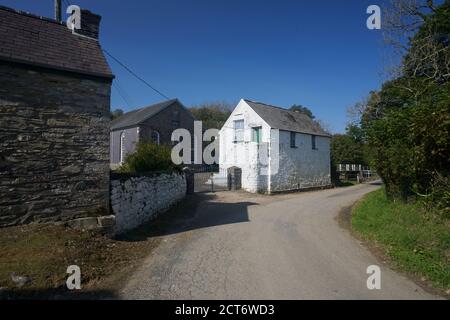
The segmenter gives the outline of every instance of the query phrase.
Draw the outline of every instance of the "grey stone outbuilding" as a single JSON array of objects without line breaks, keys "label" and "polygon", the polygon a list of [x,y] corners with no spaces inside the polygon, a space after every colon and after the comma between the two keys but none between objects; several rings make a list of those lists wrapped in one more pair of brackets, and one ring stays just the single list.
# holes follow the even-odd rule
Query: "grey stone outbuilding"
[{"label": "grey stone outbuilding", "polygon": [[115,119],[111,123],[110,143],[111,161],[111,165],[113,168],[121,164],[125,159],[127,155],[134,153],[139,142],[150,142],[168,145],[172,144],[171,138],[172,132],[176,129],[187,129],[193,138],[194,126],[194,117],[178,99],[172,99],[152,105],[130,111]]},{"label": "grey stone outbuilding", "polygon": [[74,33],[63,23],[0,6],[0,226],[8,226],[33,222],[67,221],[83,217],[97,217],[109,214],[109,153],[110,93],[113,76],[98,41],[100,17],[86,10],[82,10],[82,29]]}]

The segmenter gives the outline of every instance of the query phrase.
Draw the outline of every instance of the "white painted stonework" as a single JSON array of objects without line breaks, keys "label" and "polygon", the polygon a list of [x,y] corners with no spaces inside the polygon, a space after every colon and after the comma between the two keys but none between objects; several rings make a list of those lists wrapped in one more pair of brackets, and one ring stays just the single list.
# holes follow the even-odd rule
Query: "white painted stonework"
[{"label": "white painted stonework", "polygon": [[[296,132],[296,148],[291,148],[290,141],[290,132],[272,128],[242,99],[232,113],[220,131],[219,136],[219,163],[221,172],[226,172],[227,168],[234,166],[242,168],[242,188],[250,192],[257,192],[266,193],[295,190],[316,187],[330,186],[330,138],[325,136],[316,136],[316,150],[312,149],[311,134]],[[234,121],[244,119],[244,128],[243,141],[235,141]],[[261,127],[262,135],[260,144],[252,141],[252,127]]]},{"label": "white painted stonework", "polygon": [[133,229],[155,218],[159,214],[165,211],[185,197],[186,193],[186,179],[184,174],[178,173],[155,173],[153,174],[127,177],[125,173],[123,178],[119,174],[111,179],[111,204],[116,223],[116,233],[120,234]]}]

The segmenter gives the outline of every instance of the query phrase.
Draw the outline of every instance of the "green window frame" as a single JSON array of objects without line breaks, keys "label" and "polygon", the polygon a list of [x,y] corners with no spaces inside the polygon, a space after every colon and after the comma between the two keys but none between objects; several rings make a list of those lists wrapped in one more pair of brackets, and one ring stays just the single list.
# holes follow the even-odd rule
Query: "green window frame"
[{"label": "green window frame", "polygon": [[252,142],[261,143],[262,141],[262,127],[252,127]]}]

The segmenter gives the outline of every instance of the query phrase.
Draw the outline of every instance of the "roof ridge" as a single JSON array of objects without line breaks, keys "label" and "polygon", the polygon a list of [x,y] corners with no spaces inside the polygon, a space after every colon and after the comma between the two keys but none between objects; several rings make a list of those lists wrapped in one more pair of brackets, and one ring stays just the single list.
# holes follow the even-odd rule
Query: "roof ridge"
[{"label": "roof ridge", "polygon": [[135,125],[144,121],[158,114],[172,105],[177,102],[182,105],[177,98],[167,100],[158,102],[157,103],[140,108],[128,111],[119,117],[113,120],[110,127],[112,130],[116,130],[127,127]]},{"label": "roof ridge", "polygon": [[43,21],[50,22],[48,23],[53,23],[58,25],[65,26],[65,23],[61,21],[62,22],[59,22],[54,19],[42,16],[25,11],[12,8],[6,6],[0,5],[0,10],[2,10],[14,13],[20,15],[24,16],[29,17]]},{"label": "roof ridge", "polygon": [[247,101],[258,104],[265,106],[274,108],[283,110],[284,111],[296,114],[298,114],[306,116],[312,120],[315,120],[313,119],[312,119],[305,114],[300,112],[293,111],[286,108],[281,107],[273,105],[271,105],[266,103],[254,101],[248,99],[244,99],[244,101]]},{"label": "roof ridge", "polygon": [[304,113],[292,111],[287,109],[246,99],[242,99],[247,103],[249,107],[253,109],[270,127],[282,130],[291,131],[314,135],[330,137],[330,134],[324,129],[316,121],[305,114]]},{"label": "roof ridge", "polygon": [[162,101],[149,105],[135,109],[125,112],[124,115],[128,113],[140,111],[145,109],[150,108],[164,103],[173,102],[168,105],[168,106],[172,104],[178,100],[177,98],[173,98],[175,99],[171,99]]},{"label": "roof ridge", "polygon": [[103,53],[98,39],[93,39],[71,31],[64,23],[0,5],[0,37],[5,43],[0,52],[0,60],[10,63],[23,65],[48,70],[74,74],[81,74],[85,76],[110,80],[114,78],[112,71]]}]

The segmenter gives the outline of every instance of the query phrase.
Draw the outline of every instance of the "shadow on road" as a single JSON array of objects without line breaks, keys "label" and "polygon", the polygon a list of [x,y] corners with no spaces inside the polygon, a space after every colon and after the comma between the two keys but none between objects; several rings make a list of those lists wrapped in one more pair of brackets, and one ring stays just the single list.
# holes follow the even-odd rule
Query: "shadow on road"
[{"label": "shadow on road", "polygon": [[252,202],[218,202],[215,194],[211,193],[197,193],[192,195],[188,195],[185,199],[167,212],[163,213],[154,221],[148,223],[126,234],[119,236],[117,240],[126,241],[143,241],[149,238],[179,233],[197,229],[212,227],[222,225],[249,222],[248,211],[248,207],[257,204]]}]

